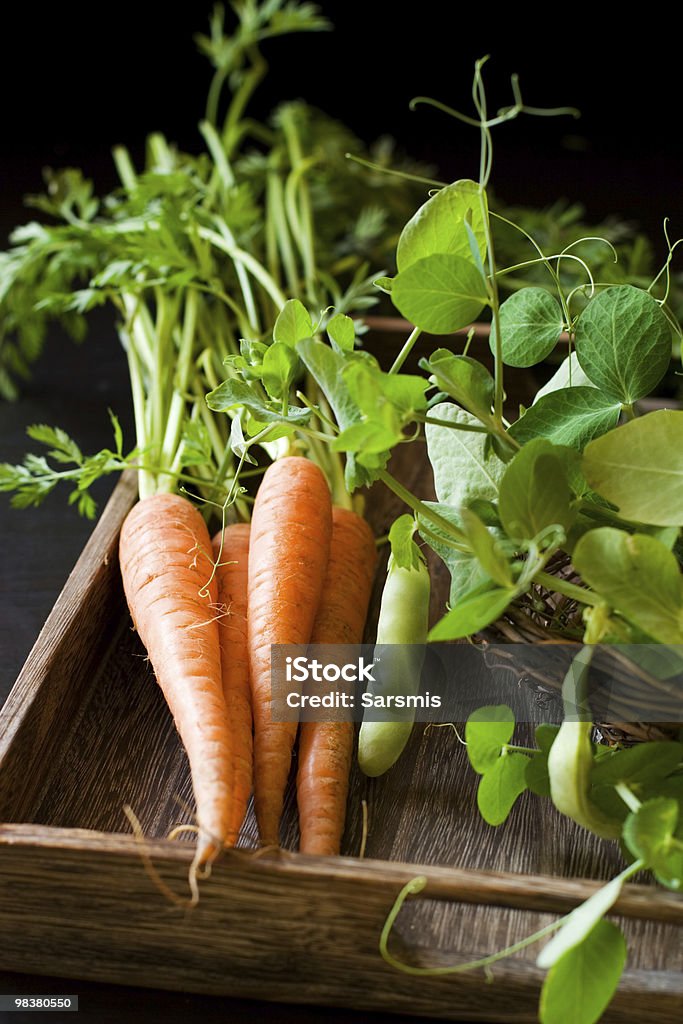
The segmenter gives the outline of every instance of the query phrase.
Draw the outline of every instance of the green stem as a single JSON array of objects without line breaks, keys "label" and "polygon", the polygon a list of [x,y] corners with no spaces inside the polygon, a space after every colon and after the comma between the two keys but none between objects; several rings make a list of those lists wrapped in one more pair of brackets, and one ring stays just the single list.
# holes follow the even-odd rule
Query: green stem
[{"label": "green stem", "polygon": [[147,307],[141,296],[128,293],[121,296],[127,322],[127,334],[130,339],[130,344],[134,345],[140,363],[150,377],[154,371],[154,350],[155,346],[154,327]]},{"label": "green stem", "polygon": [[503,411],[504,389],[503,375],[502,340],[500,324],[500,305],[496,274],[494,245],[485,193],[482,188],[480,194],[480,204],[486,239],[489,274],[488,286],[492,312],[492,322],[495,342],[494,361],[494,417],[497,424],[501,427],[503,420]]},{"label": "green stem", "polygon": [[172,350],[172,330],[175,319],[175,311],[176,303],[163,293],[160,288],[155,288],[156,308],[155,371],[152,381],[151,403],[152,407],[152,434],[151,439],[157,458],[163,463],[163,444],[168,416],[170,397],[170,378],[172,378],[175,354]]},{"label": "green stem", "polygon": [[296,197],[297,189],[305,174],[316,162],[312,157],[298,165],[289,175],[285,187],[285,202],[289,224],[298,246],[303,264],[307,298],[311,302],[316,302],[315,283],[315,270],[314,237],[310,200],[306,186],[302,183],[300,200],[301,210],[297,207]]},{"label": "green stem", "polygon": [[186,410],[186,394],[190,386],[190,382],[198,307],[197,293],[193,290],[189,290],[186,298],[183,325],[177,361],[176,382],[171,401],[161,452],[161,465],[173,465],[180,442],[183,420]]},{"label": "green stem", "polygon": [[[133,404],[137,446],[144,451],[148,444],[148,433],[146,419],[146,411],[145,396],[137,350],[126,332],[121,331],[120,336],[127,354]],[[141,500],[155,493],[155,481],[153,476],[149,471],[140,469],[138,473],[138,492]]]},{"label": "green stem", "polygon": [[128,192],[132,192],[135,188],[137,184],[137,176],[128,151],[124,146],[116,146],[112,151],[113,160],[120,179],[124,187]]},{"label": "green stem", "polygon": [[534,574],[533,581],[542,584],[546,589],[560,593],[582,604],[594,606],[598,605],[602,603],[602,599],[591,591],[578,586],[544,571],[539,571]]},{"label": "green stem", "polygon": [[[435,967],[419,967],[404,963],[393,956],[388,949],[388,942],[395,923],[404,904],[409,897],[423,892],[429,882],[425,876],[417,876],[407,883],[400,891],[387,917],[380,936],[379,947],[382,958],[391,966],[404,973],[417,976],[436,976],[463,973],[487,967],[524,949],[557,930],[566,924],[579,907],[525,938],[493,954],[463,964]],[[623,883],[646,867],[646,861],[638,859],[617,876],[612,882],[619,880]]]},{"label": "green stem", "polygon": [[536,241],[526,230],[516,223],[493,211],[489,211],[489,215],[504,223],[523,234],[524,236],[536,250],[539,254],[539,259],[543,263],[553,279],[557,290],[559,299],[562,306],[566,324],[570,326],[572,321],[567,298],[566,298],[562,289],[560,277],[556,270],[545,255]]},{"label": "green stem", "polygon": [[641,802],[624,782],[620,782],[615,785],[615,790],[632,813],[636,813],[641,806]]},{"label": "green stem", "polygon": [[378,476],[393,492],[421,517],[431,522],[447,535],[460,543],[466,543],[467,539],[465,534],[459,528],[437,513],[414,495],[401,484],[387,470],[380,470]]},{"label": "green stem", "polygon": [[242,83],[232,99],[229,110],[224,123],[222,134],[226,155],[230,156],[240,137],[239,123],[252,95],[267,71],[267,64],[256,47],[252,47],[249,51],[252,67],[243,78]]},{"label": "green stem", "polygon": [[220,68],[216,70],[212,79],[209,90],[207,100],[205,117],[207,122],[215,127],[217,123],[219,99],[227,76],[227,70]]},{"label": "green stem", "polygon": [[285,213],[281,182],[277,172],[273,171],[268,174],[268,191],[269,211],[268,224],[272,224],[284,268],[288,290],[292,296],[297,296],[299,289],[299,278],[289,229]]},{"label": "green stem", "polygon": [[522,950],[555,931],[563,924],[566,918],[553,922],[524,939],[496,953],[462,964],[437,967],[419,967],[404,963],[393,956],[388,949],[388,941],[396,920],[407,898],[412,895],[417,895],[425,889],[428,879],[424,876],[418,876],[406,884],[401,890],[386,920],[380,936],[379,947],[382,958],[391,966],[404,973],[419,976],[433,976],[463,973],[487,967]]},{"label": "green stem", "polygon": [[311,200],[305,175],[317,161],[313,156],[304,157],[299,134],[296,125],[292,107],[285,107],[282,117],[282,126],[284,131],[292,169],[287,179],[285,187],[285,203],[294,238],[299,247],[304,268],[307,298],[312,302],[317,302],[315,290],[315,258],[314,229]]},{"label": "green stem", "polygon": [[390,374],[398,373],[401,368],[410,354],[415,344],[422,333],[420,328],[415,327],[405,342],[388,372]]},{"label": "green stem", "polygon": [[262,286],[272,299],[278,311],[283,307],[287,299],[276,283],[261,264],[256,259],[212,229],[201,227],[199,231],[200,236],[231,257],[235,263],[243,265]]},{"label": "green stem", "polygon": [[207,429],[211,443],[215,461],[217,465],[221,465],[225,455],[226,447],[225,442],[218,428],[215,417],[206,403],[203,389],[199,381],[195,381],[195,388],[196,404],[199,410],[199,414]]},{"label": "green stem", "polygon": [[439,426],[451,429],[488,434],[490,433],[489,429],[483,425],[445,420],[427,415],[415,414],[414,419],[418,422]]},{"label": "green stem", "polygon": [[[233,255],[233,262],[235,262],[235,270],[243,297],[250,330],[258,335],[260,331],[259,317],[251,285],[245,266]],[[232,234],[225,223],[220,221],[220,233],[225,239],[228,245],[235,246],[235,253],[239,252]],[[254,264],[259,265],[254,259]]]}]

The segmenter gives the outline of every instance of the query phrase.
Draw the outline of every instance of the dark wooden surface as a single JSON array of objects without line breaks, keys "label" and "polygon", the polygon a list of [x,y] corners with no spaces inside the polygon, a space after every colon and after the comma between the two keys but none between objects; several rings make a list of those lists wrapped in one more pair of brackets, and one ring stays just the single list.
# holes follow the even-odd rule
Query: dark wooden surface
[{"label": "dark wooden surface", "polygon": [[[110,538],[94,559],[90,581],[94,593],[113,589],[92,664],[77,639],[50,662],[50,644],[40,657],[59,682],[49,702],[31,709],[32,733],[40,744],[31,774],[22,771],[27,744],[17,720],[12,759],[7,760],[0,785],[3,819],[63,827],[130,832],[121,805],[132,804],[147,836],[164,836],[173,822],[191,821],[191,797],[185,761],[167,711],[117,593]],[[525,872],[569,877],[606,878],[621,865],[616,848],[592,840],[535,799],[522,798],[507,826],[494,831],[479,820],[475,805],[475,779],[458,738],[448,729],[417,729],[398,769],[377,781],[354,774],[343,853],[355,857],[360,846],[362,800],[369,806],[366,858],[503,872]],[[404,909],[396,937],[397,950],[421,963],[440,964],[484,954],[517,940],[547,921],[548,901],[529,901],[535,913],[447,902],[442,892],[439,902],[423,899]],[[26,621],[26,604],[14,599],[17,566],[21,566],[24,600],[40,620],[46,613],[39,600],[55,600],[44,582],[47,563],[64,578],[74,555],[60,536],[60,522],[79,530],[78,544],[87,532],[74,517],[53,520],[45,509],[34,514],[10,513],[2,506],[3,525],[35,528],[20,546],[16,539],[5,546],[12,554],[3,568],[3,669],[26,656],[17,623]],[[672,925],[632,919],[626,925],[632,950],[630,972],[612,1019],[627,1020],[647,1005],[653,986],[675,986],[683,961],[679,930]],[[495,972],[504,989],[487,989],[475,974],[459,985],[443,979],[435,989],[451,984],[461,1017],[471,1009],[473,1019],[533,1019],[527,981],[534,950]],[[60,983],[29,975],[30,991],[79,991],[87,984],[92,1013],[115,1005],[133,1020],[155,1019],[154,996],[133,988],[122,990],[80,982]],[[65,381],[71,399],[44,413],[42,398],[58,393],[55,381],[44,381],[39,416],[67,425],[89,447],[78,426],[79,414],[96,416],[103,398],[78,400],[83,380],[99,370],[82,365]],[[369,1008],[355,1017],[346,1011],[320,1010],[329,1021],[373,1020],[370,1009],[398,1006],[409,992],[402,975],[388,980],[378,960],[377,987],[354,1001]],[[347,879],[341,900],[323,884],[318,895],[338,921],[365,910]],[[263,1021],[315,1020],[309,1009],[258,1003],[252,1013]],[[383,532],[400,506],[384,493],[367,506],[376,531]],[[200,1001],[193,1010],[185,995],[157,995],[167,1021],[175,1006],[185,1019],[195,1013],[211,1021]],[[422,461],[411,456],[400,470],[407,485],[428,486]],[[242,1012],[240,1001],[199,997],[221,1018]],[[283,830],[283,845],[294,849],[297,839],[293,799],[290,794]],[[323,958],[317,980],[311,978],[301,1000],[326,998]],[[4,424],[18,431],[26,406],[3,407]],[[647,1019],[666,1021],[677,1018],[666,998]],[[130,963],[130,977],[145,985],[144,960]],[[14,991],[15,977],[0,975],[0,991]],[[15,864],[17,887],[25,883],[27,866]],[[253,845],[253,825],[248,822],[241,844]],[[295,999],[284,972],[281,997]],[[413,1010],[428,1010],[427,997],[414,1000]],[[379,921],[392,901],[387,895],[377,911]],[[2,439],[22,447],[10,428]],[[443,597],[443,578],[435,596],[435,606]],[[95,347],[81,352],[83,360],[91,358]],[[363,982],[373,984],[373,965]],[[94,974],[89,964],[83,963],[83,975]],[[374,966],[375,946],[366,951]],[[39,587],[31,600],[31,580]],[[18,966],[9,955],[4,963]]]}]

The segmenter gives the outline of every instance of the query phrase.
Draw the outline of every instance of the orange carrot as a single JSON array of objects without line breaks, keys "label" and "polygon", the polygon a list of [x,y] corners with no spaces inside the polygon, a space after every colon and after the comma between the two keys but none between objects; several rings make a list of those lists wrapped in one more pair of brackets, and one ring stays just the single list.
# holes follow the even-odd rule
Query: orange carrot
[{"label": "orange carrot", "polygon": [[199,835],[194,867],[210,862],[221,849],[230,830],[233,759],[228,714],[222,689],[218,627],[216,619],[217,588],[215,578],[207,589],[212,570],[211,543],[205,523],[196,508],[182,496],[159,493],[141,500],[126,517],[121,533],[119,554],[125,593],[133,621],[147,652],[188,756],[197,808]]},{"label": "orange carrot", "polygon": [[263,476],[253,508],[249,560],[248,626],[254,719],[254,772],[255,808],[261,841],[268,846],[279,843],[279,825],[297,726],[296,722],[274,722],[272,718],[271,644],[305,644],[309,642],[322,591],[328,559],[332,525],[331,495],[324,474],[315,464],[304,458],[289,455],[271,464]]},{"label": "orange carrot", "polygon": [[[301,852],[320,855],[339,854],[345,821],[349,777],[353,751],[354,727],[351,721],[302,722],[299,740],[299,765],[297,779],[297,797],[299,812]],[[334,507],[333,512],[333,532],[325,584],[311,639],[311,643],[361,644],[371,592],[376,560],[376,549],[373,534],[365,519],[350,510]]]},{"label": "orange carrot", "polygon": [[236,842],[243,823],[252,789],[253,728],[249,671],[247,612],[248,561],[250,526],[245,523],[236,523],[227,526],[213,538],[213,554],[217,563],[218,599],[220,616],[218,620],[221,655],[223,690],[231,724],[232,738],[234,788],[228,837]]}]

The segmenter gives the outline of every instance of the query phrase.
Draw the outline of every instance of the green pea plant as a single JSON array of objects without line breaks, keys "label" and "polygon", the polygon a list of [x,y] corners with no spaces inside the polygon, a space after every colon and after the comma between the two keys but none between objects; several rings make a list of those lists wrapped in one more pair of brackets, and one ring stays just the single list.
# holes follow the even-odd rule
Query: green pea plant
[{"label": "green pea plant", "polygon": [[[558,810],[605,839],[620,839],[630,865],[574,912],[516,946],[452,971],[482,968],[555,930],[557,934],[542,950],[537,963],[548,970],[539,1005],[542,1024],[560,1024],[571,1001],[576,1024],[591,1024],[601,1016],[618,984],[626,956],[624,937],[614,924],[605,920],[627,878],[650,869],[661,884],[677,890],[683,881],[683,749],[679,742],[649,742],[627,750],[594,745],[586,701],[575,702],[595,644],[663,645],[680,674],[680,646],[683,642],[683,545],[683,411],[665,406],[647,412],[641,404],[676,367],[682,331],[668,301],[671,263],[676,246],[665,233],[667,256],[661,271],[645,284],[596,278],[581,247],[614,249],[607,240],[577,239],[559,251],[547,251],[525,229],[489,209],[487,190],[492,164],[492,128],[523,114],[570,114],[574,112],[526,107],[514,77],[512,105],[489,115],[480,62],[475,67],[473,95],[476,118],[420,98],[481,132],[480,179],[439,183],[401,231],[396,252],[397,274],[375,281],[412,327],[387,371],[368,350],[316,334],[300,338],[293,347],[323,397],[308,403],[331,450],[344,454],[347,491],[380,481],[410,508],[392,527],[392,565],[411,567],[415,531],[451,571],[449,604],[428,635],[429,641],[451,641],[474,636],[499,621],[526,628],[535,641],[551,638],[576,644],[578,652],[564,684],[565,708],[582,708],[581,714],[568,712],[561,727],[539,726],[534,749],[512,746],[515,718],[508,707],[482,708],[466,723],[467,754],[480,779],[477,805],[490,825],[501,825],[521,791],[550,796]],[[424,443],[434,478],[436,502],[411,491],[390,471],[389,458],[398,445]],[[564,359],[528,405],[511,414],[505,407],[505,373],[511,368],[539,366],[566,345]],[[496,233],[500,223],[527,241],[528,258],[501,267],[496,260]],[[422,335],[449,335],[465,330],[467,340],[437,348],[419,362],[420,373],[407,373],[403,366]],[[388,950],[389,934],[403,901],[425,885],[417,878],[399,896],[382,935],[381,952],[387,961],[410,973],[443,973],[399,963]],[[474,354],[472,321],[489,318],[493,373]],[[501,285],[513,274],[516,288],[502,302]]]}]

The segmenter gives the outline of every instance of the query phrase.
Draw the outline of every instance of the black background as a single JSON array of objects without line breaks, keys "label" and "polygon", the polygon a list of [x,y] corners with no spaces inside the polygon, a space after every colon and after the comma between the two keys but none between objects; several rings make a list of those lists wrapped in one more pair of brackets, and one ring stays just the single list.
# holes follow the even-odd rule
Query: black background
[{"label": "black background", "polygon": [[[259,93],[253,113],[263,116],[278,100],[300,97],[343,119],[365,139],[390,132],[410,154],[433,161],[444,179],[477,175],[477,132],[425,107],[411,114],[407,104],[416,93],[468,110],[473,60],[490,53],[486,77],[492,110],[510,101],[509,74],[518,71],[526,101],[536,106],[576,105],[582,112],[581,120],[523,118],[496,131],[493,185],[507,202],[547,203],[560,196],[582,201],[595,218],[612,212],[636,219],[656,235],[665,214],[672,218],[672,232],[683,232],[683,214],[678,33],[659,14],[617,15],[614,5],[549,6],[518,5],[497,15],[486,5],[440,2],[405,4],[324,0],[319,6],[336,26],[333,32],[292,36],[265,44],[273,75]],[[202,115],[211,70],[196,50],[192,35],[206,30],[213,3],[199,2],[173,7],[164,3],[120,1],[111,5],[16,5],[4,21],[0,87],[3,108],[0,142],[4,213],[21,217],[20,194],[38,189],[42,164],[83,166],[103,191],[115,184],[109,157],[111,144],[123,142],[140,154],[145,133],[158,128],[190,150],[198,144],[196,126]]]},{"label": "black background", "polygon": [[[434,163],[443,180],[477,175],[478,133],[426,108],[409,113],[409,99],[423,93],[468,110],[473,60],[490,52],[486,76],[492,110],[509,101],[508,74],[518,71],[526,100],[533,105],[575,105],[584,112],[580,121],[523,118],[496,131],[493,185],[504,200],[542,205],[560,197],[582,202],[594,219],[613,213],[638,221],[652,235],[662,256],[661,221],[668,214],[673,235],[683,234],[683,156],[680,143],[679,38],[667,22],[611,15],[599,7],[517,7],[497,16],[484,4],[421,3],[410,6],[352,1],[319,5],[336,24],[336,32],[274,40],[266,49],[273,77],[259,92],[253,112],[262,117],[280,100],[301,97],[343,120],[366,140],[392,133],[410,155]],[[196,126],[202,115],[211,70],[195,50],[192,34],[205,31],[212,4],[198,2],[177,8],[165,3],[119,1],[112,5],[17,5],[3,13],[0,71],[0,247],[12,226],[31,216],[22,207],[22,194],[40,190],[42,166],[81,166],[102,193],[116,184],[109,154],[112,145],[123,141],[140,159],[146,133],[159,129],[191,151],[200,144]],[[89,452],[110,441],[106,407],[111,404],[128,424],[125,366],[107,316],[99,316],[83,349],[55,337],[18,403],[0,407],[0,460],[18,461],[26,447],[25,426],[40,419],[65,426]],[[56,493],[43,510],[13,513],[2,500],[0,517],[3,539],[0,704],[90,529]],[[349,1021],[361,1019],[351,1013],[277,1007],[47,980],[42,991],[79,991],[97,1020],[202,1020]],[[39,990],[39,981],[0,973],[0,991]]]}]

